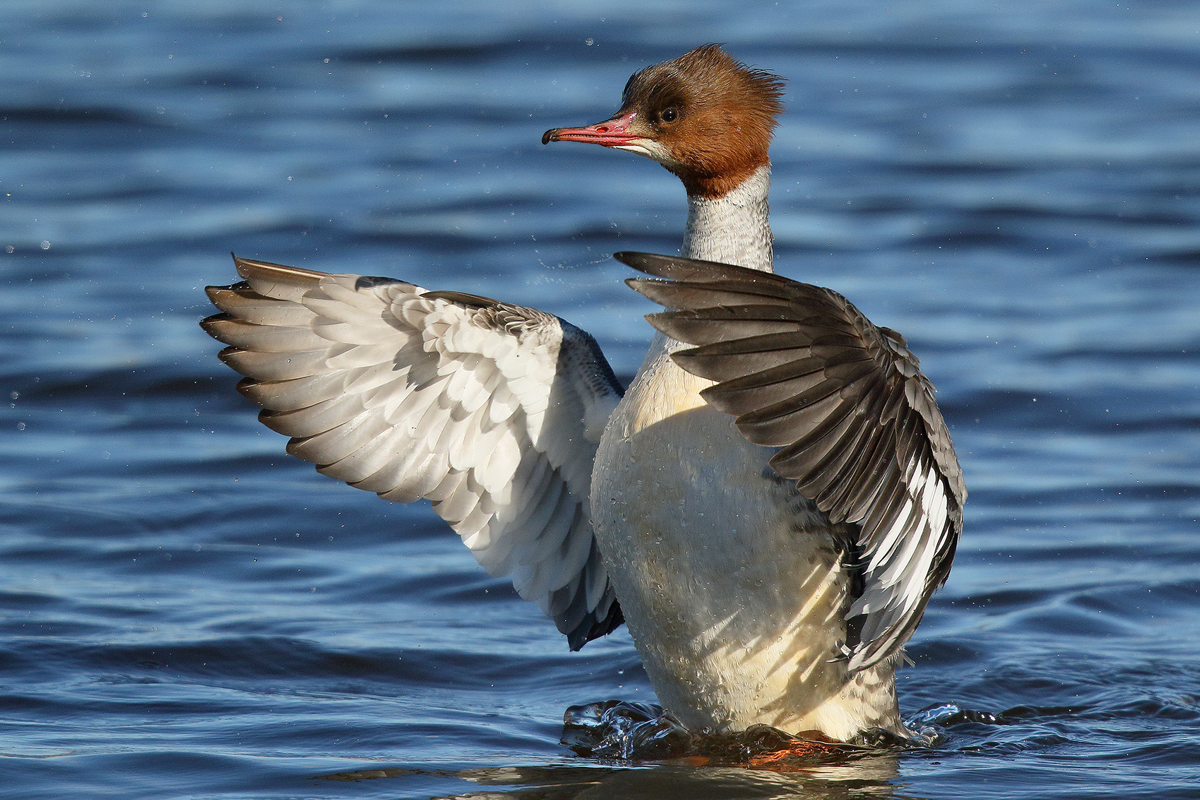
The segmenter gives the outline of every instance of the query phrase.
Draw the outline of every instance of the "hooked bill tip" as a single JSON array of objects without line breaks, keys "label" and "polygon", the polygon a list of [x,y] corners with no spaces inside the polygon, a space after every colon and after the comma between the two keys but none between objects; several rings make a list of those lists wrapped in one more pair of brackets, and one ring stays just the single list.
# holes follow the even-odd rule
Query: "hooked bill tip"
[{"label": "hooked bill tip", "polygon": [[543,145],[548,144],[553,141],[557,141],[557,134],[560,129],[556,128],[545,131],[541,140]]}]

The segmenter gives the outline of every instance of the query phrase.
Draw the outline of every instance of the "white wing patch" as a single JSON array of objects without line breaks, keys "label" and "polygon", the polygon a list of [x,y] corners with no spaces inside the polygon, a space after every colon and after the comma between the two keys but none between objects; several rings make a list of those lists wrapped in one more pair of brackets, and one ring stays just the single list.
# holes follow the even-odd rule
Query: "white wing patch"
[{"label": "white wing patch", "polygon": [[[860,637],[864,642],[887,641],[889,628],[918,613],[932,588],[927,585],[934,566],[934,560],[944,539],[954,529],[948,518],[948,498],[943,480],[931,460],[914,458],[904,482],[907,491],[903,506],[877,548],[864,552],[867,562],[864,594],[851,606],[850,615],[867,615]],[[856,669],[867,659],[861,650],[851,658],[850,667]]]}]

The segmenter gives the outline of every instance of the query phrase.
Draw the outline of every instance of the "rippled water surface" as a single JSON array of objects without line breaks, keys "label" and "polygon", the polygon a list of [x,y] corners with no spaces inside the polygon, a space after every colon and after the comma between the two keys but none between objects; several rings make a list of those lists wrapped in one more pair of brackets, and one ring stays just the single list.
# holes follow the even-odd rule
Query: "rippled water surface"
[{"label": "rippled water surface", "polygon": [[[0,412],[0,795],[24,798],[573,796],[619,797],[1195,797],[1200,789],[1200,141],[1200,8],[1193,3],[769,2],[194,2],[9,1],[0,7],[0,366],[7,405]],[[228,252],[328,271],[391,275],[541,307],[592,331],[622,377],[631,376],[649,339],[648,304],[620,283],[627,270],[607,257],[615,249],[676,250],[686,214],[681,186],[657,165],[624,153],[538,142],[546,127],[599,121],[613,111],[629,72],[710,41],[789,78],[786,114],[774,145],[773,221],[780,272],[844,292],[877,323],[903,331],[939,391],[971,492],[957,564],[908,650],[914,665],[899,676],[903,712],[943,734],[939,745],[816,762],[794,772],[581,758],[559,741],[566,707],[598,700],[654,701],[625,631],[573,654],[539,611],[484,574],[426,505],[394,506],[321,477],[283,454],[283,439],[261,427],[197,323],[209,310],[202,287],[235,279]]]}]

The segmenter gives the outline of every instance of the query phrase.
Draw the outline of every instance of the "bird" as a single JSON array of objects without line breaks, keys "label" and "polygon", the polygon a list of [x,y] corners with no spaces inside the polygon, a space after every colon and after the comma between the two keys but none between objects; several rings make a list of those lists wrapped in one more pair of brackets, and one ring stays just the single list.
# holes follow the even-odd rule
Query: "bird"
[{"label": "bird", "polygon": [[219,357],[243,377],[237,389],[263,408],[260,421],[290,438],[286,449],[323,473],[397,503],[426,498],[491,576],[510,576],[518,595],[539,605],[576,650],[625,623],[662,707],[689,730],[728,734],[757,725],[850,742],[879,729],[906,738],[893,675],[934,591],[946,581],[961,532],[967,489],[932,387],[900,333],[873,324],[841,294],[774,274],[768,203],[771,141],[782,109],[783,79],[739,62],[715,43],[633,73],[615,115],[594,125],[550,129],[541,141],[591,143],[648,157],[678,177],[687,193],[688,217],[680,255],[616,252],[614,257],[642,274],[625,282],[663,309],[646,317],[657,331],[643,363],[625,390],[591,335],[552,314],[458,291],[430,290],[393,278],[319,272],[234,256],[240,283],[206,289],[218,312],[200,324],[226,346]]}]

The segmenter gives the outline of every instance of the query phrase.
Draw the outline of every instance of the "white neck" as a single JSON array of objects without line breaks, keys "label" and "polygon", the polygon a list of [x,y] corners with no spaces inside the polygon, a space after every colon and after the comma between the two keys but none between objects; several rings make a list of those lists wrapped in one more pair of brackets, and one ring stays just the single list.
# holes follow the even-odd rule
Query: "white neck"
[{"label": "white neck", "polygon": [[772,238],[769,226],[768,196],[770,181],[770,166],[762,166],[733,190],[718,199],[707,199],[688,195],[689,210],[682,255],[686,257],[727,263],[773,273]]}]

